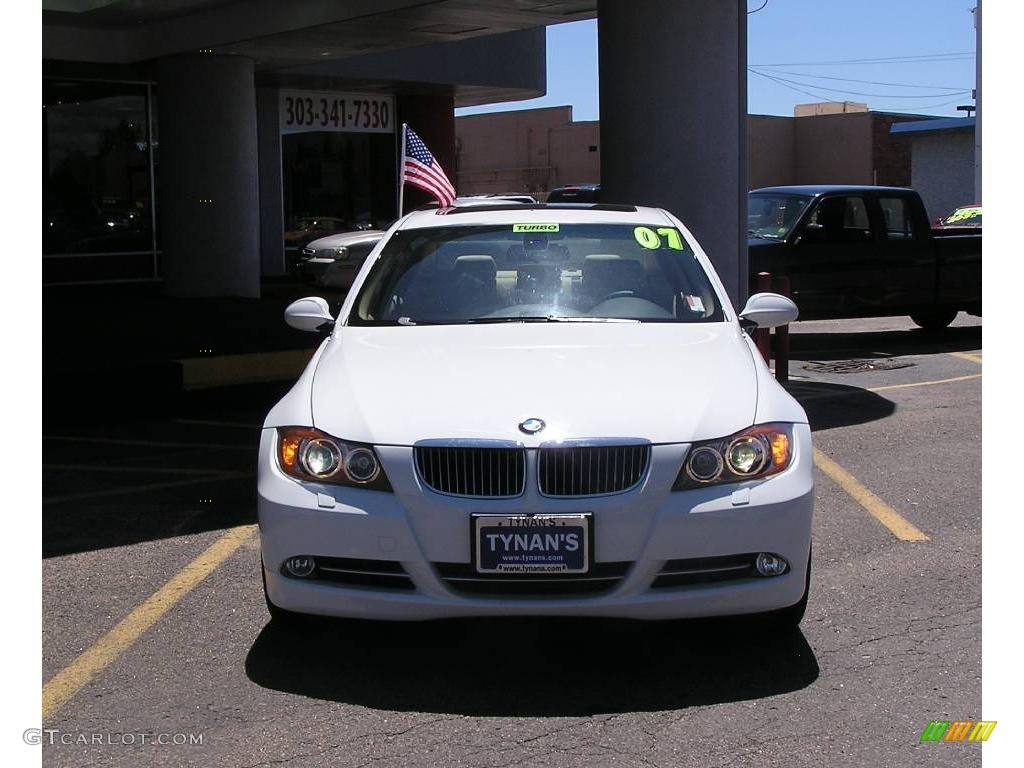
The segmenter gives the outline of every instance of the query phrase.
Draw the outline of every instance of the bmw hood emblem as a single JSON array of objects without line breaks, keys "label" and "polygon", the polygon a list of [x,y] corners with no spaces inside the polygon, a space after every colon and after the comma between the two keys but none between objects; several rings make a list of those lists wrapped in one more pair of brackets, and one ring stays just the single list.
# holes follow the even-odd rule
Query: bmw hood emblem
[{"label": "bmw hood emblem", "polygon": [[523,421],[518,425],[520,430],[524,433],[532,435],[540,432],[544,429],[546,425],[544,421],[538,418],[530,418]]}]

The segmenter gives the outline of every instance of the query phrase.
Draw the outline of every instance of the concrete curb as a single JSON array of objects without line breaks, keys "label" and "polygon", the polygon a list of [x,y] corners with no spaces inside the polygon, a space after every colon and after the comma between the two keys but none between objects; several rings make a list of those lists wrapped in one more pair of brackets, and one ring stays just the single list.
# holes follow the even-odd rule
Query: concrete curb
[{"label": "concrete curb", "polygon": [[202,390],[248,384],[282,381],[298,378],[316,350],[310,349],[240,354],[181,359],[177,361],[181,368],[183,390],[188,391]]}]

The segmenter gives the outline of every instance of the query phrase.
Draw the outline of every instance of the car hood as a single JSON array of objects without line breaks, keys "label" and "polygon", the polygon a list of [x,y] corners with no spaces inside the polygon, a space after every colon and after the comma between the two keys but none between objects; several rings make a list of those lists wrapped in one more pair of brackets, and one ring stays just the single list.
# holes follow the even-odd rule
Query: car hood
[{"label": "car hood", "polygon": [[[511,323],[499,325],[372,327],[339,326],[319,360],[313,379],[311,398],[313,426],[339,438],[378,444],[411,445],[422,439],[461,438],[516,440],[528,446],[559,439],[633,436],[657,443],[683,442],[728,435],[753,423],[757,397],[757,379],[750,351],[735,323],[670,324],[652,323]],[[529,417],[543,419],[547,427],[536,436],[524,435],[517,426]]]},{"label": "car hood", "polygon": [[357,231],[334,234],[319,238],[308,243],[306,247],[313,248],[325,248],[346,246],[363,242],[379,240],[385,233],[377,230],[361,230]]}]

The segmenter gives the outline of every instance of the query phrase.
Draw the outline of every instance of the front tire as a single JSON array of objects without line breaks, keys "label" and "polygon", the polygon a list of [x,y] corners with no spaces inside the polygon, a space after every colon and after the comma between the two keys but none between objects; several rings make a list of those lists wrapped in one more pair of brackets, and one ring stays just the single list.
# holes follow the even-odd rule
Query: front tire
[{"label": "front tire", "polygon": [[937,308],[911,314],[910,316],[913,322],[926,331],[941,331],[950,325],[956,317],[958,310],[954,308]]}]

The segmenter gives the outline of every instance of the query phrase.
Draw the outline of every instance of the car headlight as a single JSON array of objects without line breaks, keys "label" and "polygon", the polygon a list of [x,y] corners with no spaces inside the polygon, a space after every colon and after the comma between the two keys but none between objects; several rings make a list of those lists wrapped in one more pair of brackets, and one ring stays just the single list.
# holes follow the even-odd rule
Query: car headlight
[{"label": "car headlight", "polygon": [[327,483],[384,491],[393,491],[372,446],[341,440],[315,429],[304,427],[278,428],[278,463],[283,472],[300,481]]},{"label": "car headlight", "polygon": [[771,423],[754,426],[728,437],[693,443],[673,487],[674,491],[727,483],[734,483],[752,479],[760,479],[783,471],[789,466],[792,455],[792,424]]},{"label": "car headlight", "polygon": [[348,247],[344,246],[334,248],[335,253],[334,260],[345,260],[348,256]]}]

